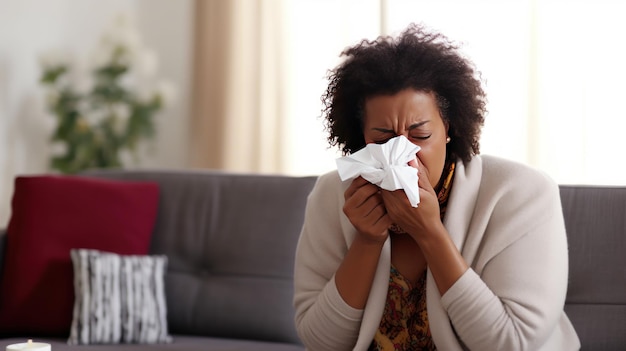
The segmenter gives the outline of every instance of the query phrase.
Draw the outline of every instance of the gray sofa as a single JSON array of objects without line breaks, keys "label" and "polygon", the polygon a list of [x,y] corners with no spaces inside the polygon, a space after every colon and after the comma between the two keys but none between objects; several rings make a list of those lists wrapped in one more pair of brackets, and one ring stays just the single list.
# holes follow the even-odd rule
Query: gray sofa
[{"label": "gray sofa", "polygon": [[[88,347],[100,350],[144,350],[161,349],[184,350],[265,350],[281,351],[303,350],[294,329],[292,299],[293,290],[292,279],[294,252],[303,218],[306,197],[314,185],[316,177],[298,177],[234,174],[210,171],[100,171],[86,175],[127,180],[153,180],[160,184],[159,212],[150,252],[168,255],[169,261],[166,283],[169,329],[174,338],[173,344],[157,345],[117,345]],[[626,350],[626,188],[579,186],[560,186],[570,246],[570,285],[565,309],[579,334],[584,350]],[[52,342],[53,350],[73,350],[86,348],[67,346],[64,339],[50,339],[33,337],[38,341]],[[0,339],[0,350],[10,343],[23,342],[24,337]],[[0,236],[0,255],[4,250],[4,232]]]}]

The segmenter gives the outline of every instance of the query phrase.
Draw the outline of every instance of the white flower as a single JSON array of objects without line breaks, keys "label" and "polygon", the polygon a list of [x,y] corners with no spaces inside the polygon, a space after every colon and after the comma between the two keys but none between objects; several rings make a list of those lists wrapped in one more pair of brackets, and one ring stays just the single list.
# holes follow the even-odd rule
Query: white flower
[{"label": "white flower", "polygon": [[142,40],[140,34],[129,17],[124,14],[119,14],[109,28],[105,30],[100,39],[97,46],[93,50],[90,56],[90,60],[94,67],[101,67],[110,63],[114,59],[114,55],[121,55],[115,57],[120,64],[127,65],[133,64],[142,49]]},{"label": "white flower", "polygon": [[130,18],[123,14],[120,14],[113,25],[104,34],[102,38],[101,43],[104,47],[112,49],[123,48],[128,55],[127,60],[132,61],[133,56],[139,52],[142,46],[142,39],[139,32],[130,19]]},{"label": "white flower", "polygon": [[88,125],[93,127],[101,125],[103,121],[107,119],[110,115],[106,109],[99,108],[101,109],[96,109],[86,108],[81,111],[81,115],[83,116],[85,121]]},{"label": "white flower", "polygon": [[88,94],[93,90],[94,86],[94,80],[89,68],[85,63],[81,62],[75,64],[75,68],[70,73],[70,83],[74,88],[73,90],[77,93],[82,95]]},{"label": "white flower", "polygon": [[93,79],[90,75],[84,74],[75,77],[74,83],[75,89],[78,94],[87,94],[91,93],[94,88],[94,81]]},{"label": "white flower", "polygon": [[111,109],[113,114],[114,115],[122,119],[126,120],[130,117],[131,111],[130,106],[124,103],[119,103],[112,105]]}]

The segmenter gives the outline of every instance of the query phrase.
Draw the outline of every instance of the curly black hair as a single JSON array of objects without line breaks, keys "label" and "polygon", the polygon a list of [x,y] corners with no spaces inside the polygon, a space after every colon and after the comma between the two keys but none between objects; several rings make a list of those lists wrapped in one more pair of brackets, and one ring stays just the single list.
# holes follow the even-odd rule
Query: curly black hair
[{"label": "curly black hair", "polygon": [[459,158],[466,162],[474,155],[479,153],[479,139],[486,112],[486,96],[482,88],[478,73],[471,62],[460,54],[459,47],[442,34],[429,31],[422,25],[412,24],[396,38],[389,36],[382,36],[374,41],[363,40],[358,44],[343,51],[340,55],[346,59],[333,70],[329,71],[328,77],[330,82],[322,99],[324,106],[322,113],[326,129],[329,133],[328,140],[331,146],[338,146],[344,155],[355,152],[365,146],[363,131],[364,108],[366,99],[379,95],[392,95],[405,89],[412,88],[418,91],[431,92],[435,95],[442,118],[449,124],[448,134],[452,140],[447,146],[446,160],[451,161]]}]

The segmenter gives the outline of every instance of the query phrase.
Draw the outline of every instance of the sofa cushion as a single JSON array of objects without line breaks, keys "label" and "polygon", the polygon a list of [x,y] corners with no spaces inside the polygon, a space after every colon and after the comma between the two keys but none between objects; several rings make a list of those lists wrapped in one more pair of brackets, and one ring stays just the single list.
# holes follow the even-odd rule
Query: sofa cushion
[{"label": "sofa cushion", "polygon": [[147,254],[156,216],[158,197],[158,185],[149,182],[134,183],[70,176],[46,176],[26,176],[16,178],[12,206],[12,212],[7,232],[6,252],[0,289],[0,334],[59,335],[67,337],[70,329],[74,296],[72,266],[69,253],[72,248],[91,248],[123,254]]},{"label": "sofa cushion", "polygon": [[68,343],[72,345],[134,343],[142,344],[165,343],[171,341],[167,328],[165,296],[163,279],[168,257],[160,255],[153,256],[145,255],[122,255],[87,249],[72,249],[71,256],[74,269],[75,299],[72,326]]}]

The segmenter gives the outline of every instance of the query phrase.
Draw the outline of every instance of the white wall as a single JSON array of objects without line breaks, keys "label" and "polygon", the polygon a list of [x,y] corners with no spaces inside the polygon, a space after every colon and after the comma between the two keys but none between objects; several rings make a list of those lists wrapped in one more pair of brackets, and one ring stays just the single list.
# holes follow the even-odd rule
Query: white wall
[{"label": "white wall", "polygon": [[81,59],[94,44],[103,30],[119,12],[127,12],[136,22],[146,45],[156,51],[159,58],[158,76],[173,82],[178,91],[176,104],[169,107],[159,115],[157,123],[158,134],[152,149],[139,167],[181,168],[187,166],[187,143],[191,101],[190,97],[192,60],[193,0],[187,0],[15,0],[0,0],[0,228],[6,226],[10,213],[10,201],[13,190],[13,180],[16,175],[48,172],[48,139],[51,133],[53,117],[46,113],[43,103],[43,92],[38,82],[40,72],[37,59],[40,53],[54,49],[63,49]]}]

